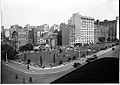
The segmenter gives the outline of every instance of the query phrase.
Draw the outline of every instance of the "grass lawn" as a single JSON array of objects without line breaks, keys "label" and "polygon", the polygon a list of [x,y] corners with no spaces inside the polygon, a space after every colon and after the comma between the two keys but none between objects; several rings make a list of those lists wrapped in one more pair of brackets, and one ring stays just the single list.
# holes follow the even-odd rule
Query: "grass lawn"
[{"label": "grass lawn", "polygon": [[[73,57],[74,55],[77,59],[79,56],[79,52],[78,51],[74,51],[70,50],[67,52],[65,50],[64,48],[62,51],[62,53],[58,53],[58,51],[57,50],[47,51],[41,52],[43,51],[39,52],[31,53],[26,53],[26,62],[29,58],[35,65],[41,65],[40,62],[42,58],[42,66],[46,66],[49,67],[51,63],[52,65],[53,63],[53,60],[55,60],[55,63],[53,64],[57,65],[60,63],[67,62],[70,60],[68,59],[73,59]],[[104,43],[102,44],[97,44],[86,46],[82,46],[79,48],[77,49],[81,50],[80,53],[81,57],[84,53],[86,56],[87,52],[86,50],[88,49],[97,50],[101,50],[99,49],[106,47],[104,46],[108,45],[106,46],[111,45],[115,43],[106,43],[108,44]],[[24,60],[24,56],[22,53],[20,56],[19,54],[19,59]],[[88,52],[88,54],[92,54],[92,52]],[[55,57],[53,57],[54,55],[55,53]],[[41,59],[40,57],[41,55]]]}]

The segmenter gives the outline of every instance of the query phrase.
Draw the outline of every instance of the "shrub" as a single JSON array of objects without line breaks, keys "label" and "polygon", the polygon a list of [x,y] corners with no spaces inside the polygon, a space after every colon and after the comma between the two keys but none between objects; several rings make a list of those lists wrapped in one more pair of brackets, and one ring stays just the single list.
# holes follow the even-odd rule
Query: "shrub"
[{"label": "shrub", "polygon": [[77,59],[75,58],[77,57],[73,56],[73,60]]},{"label": "shrub", "polygon": [[63,57],[65,57],[65,54],[63,54]]},{"label": "shrub", "polygon": [[59,66],[60,65],[63,63],[61,59],[59,62]]},{"label": "shrub", "polygon": [[30,64],[31,62],[31,60],[29,58],[27,61],[27,64]]},{"label": "shrub", "polygon": [[69,61],[72,59],[69,57],[68,60]]},{"label": "shrub", "polygon": [[85,57],[85,54],[82,54],[81,57]]},{"label": "shrub", "polygon": [[16,79],[18,79],[18,75],[16,73],[15,78]]},{"label": "shrub", "polygon": [[32,83],[32,77],[30,77],[29,80],[30,83]]}]

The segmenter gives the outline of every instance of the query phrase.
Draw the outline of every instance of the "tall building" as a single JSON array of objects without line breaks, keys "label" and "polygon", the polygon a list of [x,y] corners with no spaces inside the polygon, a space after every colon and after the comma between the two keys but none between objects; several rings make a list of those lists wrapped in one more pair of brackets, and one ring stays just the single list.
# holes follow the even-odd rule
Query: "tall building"
[{"label": "tall building", "polygon": [[98,23],[100,24],[98,25],[102,26],[106,27],[106,28],[108,31],[108,38],[111,40],[115,39],[117,34],[117,20],[113,20],[107,21],[109,20],[105,20]]},{"label": "tall building", "polygon": [[18,44],[17,42],[18,47],[19,49],[19,47],[27,44],[28,42],[28,32],[29,34],[28,30],[27,30],[23,28],[19,29],[18,30]]},{"label": "tall building", "polygon": [[74,13],[72,17],[68,20],[68,24],[71,25],[75,25],[75,30],[74,28],[75,32],[75,40],[73,40],[74,42],[73,41],[74,45],[76,43],[80,43],[84,44],[89,43],[94,43],[94,18],[90,17],[83,16],[78,13]]},{"label": "tall building", "polygon": [[75,25],[68,25],[69,29],[69,45],[74,46],[75,42]]},{"label": "tall building", "polygon": [[68,25],[64,24],[66,23],[61,23],[60,26],[60,28],[62,32],[62,44],[63,46],[68,45],[69,45],[69,34],[70,36],[69,31]]}]

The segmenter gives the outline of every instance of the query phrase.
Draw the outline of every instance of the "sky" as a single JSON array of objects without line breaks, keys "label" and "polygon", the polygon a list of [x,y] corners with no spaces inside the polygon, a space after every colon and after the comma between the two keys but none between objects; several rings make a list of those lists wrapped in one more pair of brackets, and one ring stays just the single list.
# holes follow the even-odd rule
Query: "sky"
[{"label": "sky", "polygon": [[114,20],[116,16],[119,16],[119,0],[1,0],[2,16],[2,25],[6,28],[10,28],[11,25],[17,24],[21,26],[26,26],[24,25],[29,24],[32,26],[36,26],[45,24],[49,24],[49,26],[52,26],[53,24],[68,23],[68,19],[72,16],[73,13],[77,13],[78,11],[81,15],[86,16],[88,16],[93,17],[96,21],[98,18],[101,22],[102,21],[105,19],[110,20]]}]

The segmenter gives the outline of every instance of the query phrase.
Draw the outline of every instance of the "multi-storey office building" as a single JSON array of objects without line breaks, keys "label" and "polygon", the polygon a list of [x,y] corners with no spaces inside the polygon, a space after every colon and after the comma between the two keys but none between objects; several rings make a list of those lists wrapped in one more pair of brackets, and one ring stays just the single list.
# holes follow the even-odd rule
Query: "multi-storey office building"
[{"label": "multi-storey office building", "polygon": [[16,25],[12,25],[9,31],[10,33],[10,41],[11,39],[14,43],[13,42],[13,46],[15,49],[19,49],[19,47],[24,45],[28,43],[28,29],[25,29],[20,26]]},{"label": "multi-storey office building", "polygon": [[70,19],[69,21],[68,19],[68,24],[73,25],[75,25],[75,40],[72,40],[74,41],[70,43],[80,43],[84,44],[89,43],[94,43],[94,18],[90,17],[83,16],[78,13],[77,13],[73,14],[73,15]]},{"label": "multi-storey office building", "polygon": [[68,25],[69,29],[69,45],[74,46],[75,42],[75,26],[73,25]]}]

